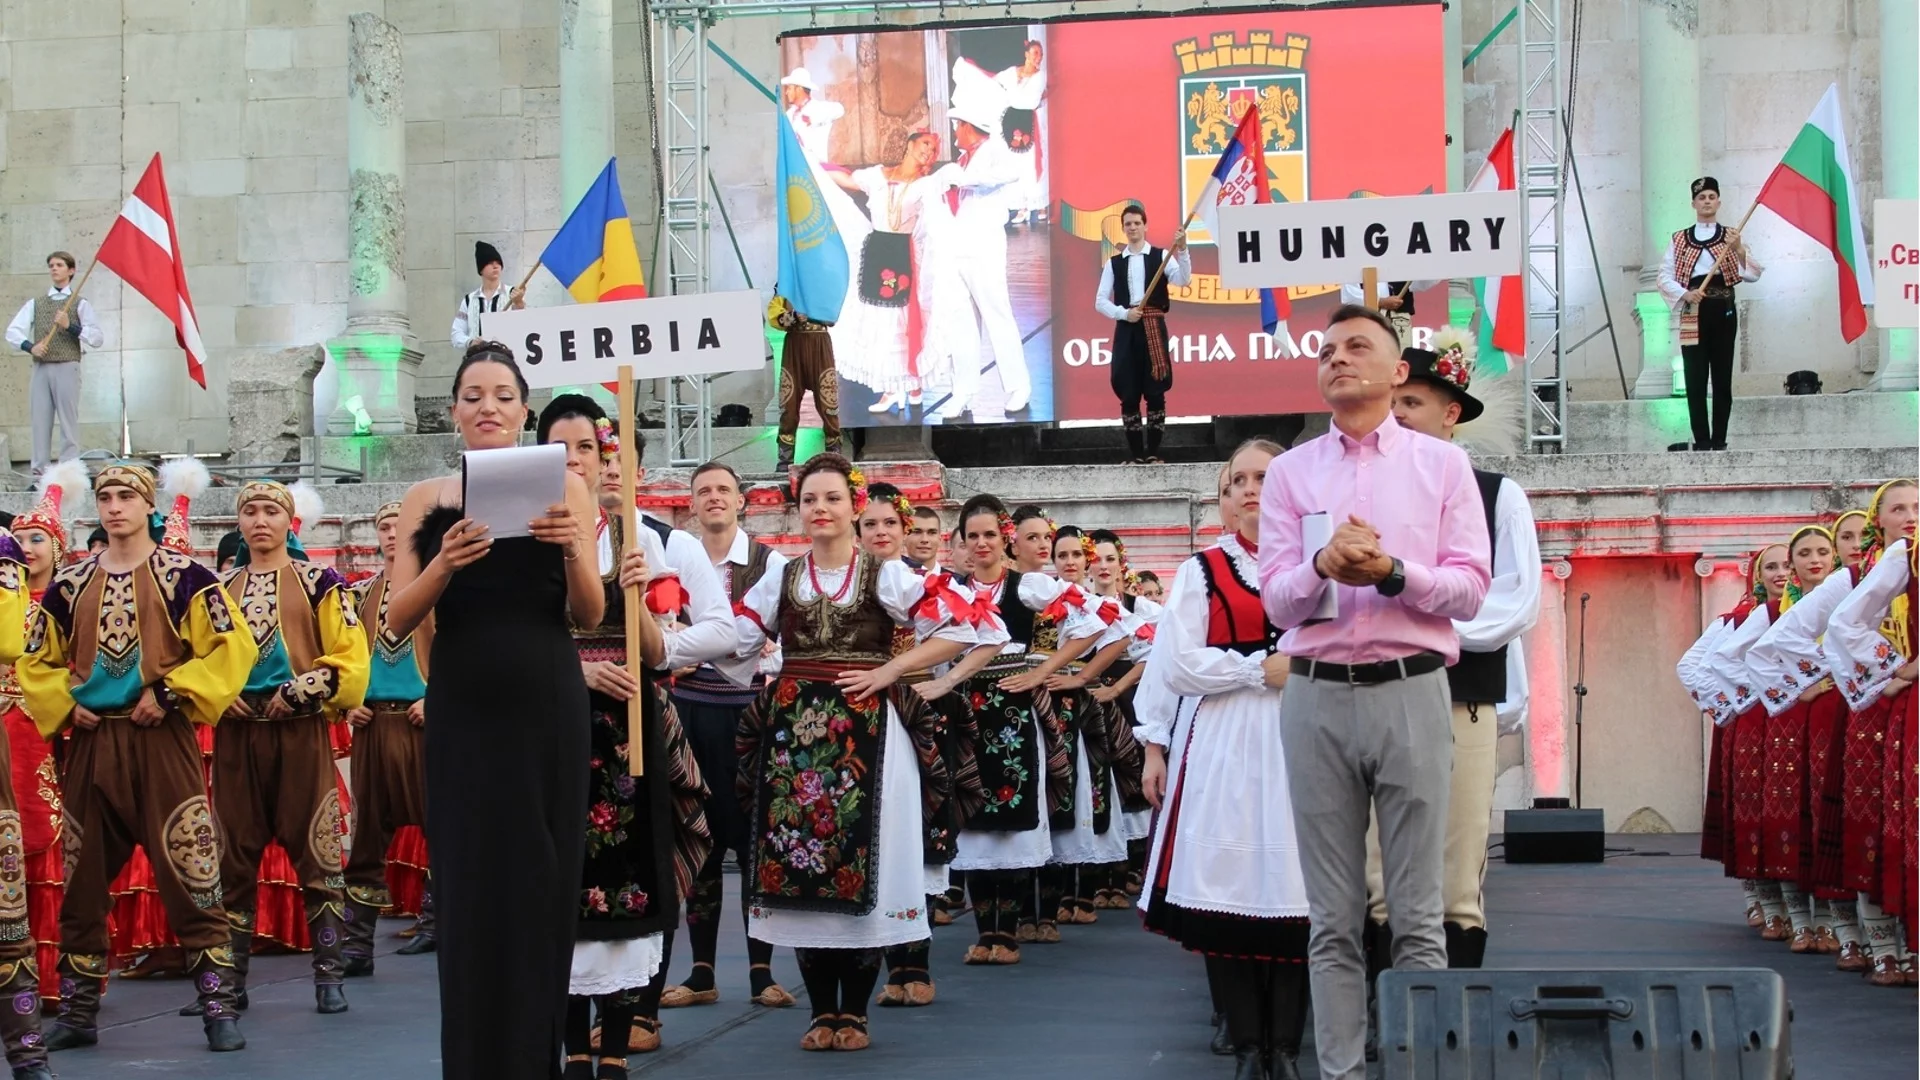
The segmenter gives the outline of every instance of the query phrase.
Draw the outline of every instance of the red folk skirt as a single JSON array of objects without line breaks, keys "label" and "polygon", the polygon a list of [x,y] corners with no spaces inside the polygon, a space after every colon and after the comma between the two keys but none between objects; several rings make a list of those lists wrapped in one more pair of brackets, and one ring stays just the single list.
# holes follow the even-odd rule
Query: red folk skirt
[{"label": "red folk skirt", "polygon": [[[4,719],[16,805],[22,820],[22,844],[25,857],[29,931],[35,943],[39,972],[54,973],[59,952],[59,917],[64,891],[64,847],[61,841],[62,823],[62,801],[50,744],[20,707],[7,710]],[[42,998],[58,1001],[59,980],[49,975],[41,979]]]},{"label": "red folk skirt", "polygon": [[1840,887],[1866,893],[1877,902],[1882,887],[1885,864],[1882,850],[1885,801],[1885,744],[1891,702],[1884,696],[1865,709],[1849,713],[1845,729],[1842,763],[1842,819]]},{"label": "red folk skirt", "polygon": [[1761,877],[1796,884],[1806,879],[1810,867],[1811,812],[1808,797],[1808,703],[1796,702],[1776,716],[1764,716],[1764,770],[1763,775]]},{"label": "red folk skirt", "polygon": [[1730,767],[1729,789],[1731,810],[1730,817],[1728,872],[1733,877],[1751,879],[1763,877],[1762,858],[1766,832],[1764,809],[1767,757],[1767,718],[1763,707],[1755,705],[1739,715],[1729,727],[1731,744],[1728,756]]},{"label": "red folk skirt", "polygon": [[1920,863],[1916,856],[1916,841],[1920,836],[1915,824],[1916,798],[1920,796],[1920,733],[1916,729],[1916,701],[1914,687],[1910,686],[1892,697],[1888,710],[1887,739],[1884,745],[1884,777],[1885,811],[1882,827],[1882,869],[1880,902],[1885,911],[1904,917],[1910,944],[1914,940],[1916,916],[1920,912],[1920,890],[1912,879]]},{"label": "red folk skirt", "polygon": [[[260,864],[253,952],[285,951],[304,952],[312,950],[302,885],[286,851],[278,841],[272,841],[264,850]],[[349,838],[349,792],[344,778],[336,767],[335,779],[343,812],[341,822],[342,835]],[[335,723],[332,728],[345,729],[347,724]]]},{"label": "red folk skirt", "polygon": [[428,852],[423,829],[415,824],[399,827],[390,843],[386,857],[386,879],[391,903],[384,914],[398,916],[416,916],[420,914],[426,887]]},{"label": "red folk skirt", "polygon": [[1728,728],[1714,724],[1711,733],[1709,760],[1706,774],[1700,854],[1702,859],[1728,864],[1728,837],[1727,776]]},{"label": "red folk skirt", "polygon": [[1808,704],[1807,743],[1808,754],[1809,842],[1802,853],[1808,876],[1800,883],[1822,900],[1851,900],[1857,895],[1840,885],[1841,841],[1844,832],[1843,781],[1844,733],[1849,714],[1844,697],[1830,687]]}]

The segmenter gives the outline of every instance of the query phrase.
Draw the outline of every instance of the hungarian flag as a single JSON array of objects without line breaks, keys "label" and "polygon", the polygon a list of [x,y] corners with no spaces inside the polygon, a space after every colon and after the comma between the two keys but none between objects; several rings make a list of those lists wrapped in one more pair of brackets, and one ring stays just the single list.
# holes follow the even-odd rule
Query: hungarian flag
[{"label": "hungarian flag", "polygon": [[[1486,278],[1475,279],[1474,292],[1483,313],[1479,333],[1477,372],[1485,376],[1500,374],[1509,368],[1507,356],[1525,357],[1527,323],[1523,276],[1514,275],[1500,278],[1492,286]],[[1516,191],[1516,166],[1514,152],[1514,132],[1511,126],[1501,134],[1490,150],[1486,161],[1468,187],[1469,191]]]},{"label": "hungarian flag", "polygon": [[1864,334],[1869,324],[1864,305],[1871,302],[1873,287],[1857,192],[1845,136],[1836,83],[1829,87],[1755,200],[1825,247],[1837,263],[1840,324],[1844,341],[1851,343]]},{"label": "hungarian flag", "polygon": [[[1217,207],[1271,203],[1271,177],[1264,159],[1264,137],[1258,109],[1248,101],[1232,137],[1226,145],[1197,201],[1197,208],[1211,235],[1217,238],[1221,235],[1217,222]],[[1299,355],[1286,325],[1290,312],[1290,299],[1286,289],[1260,289],[1261,321],[1263,331],[1272,337],[1283,355],[1291,358]]]},{"label": "hungarian flag", "polygon": [[159,155],[155,155],[103,241],[95,261],[111,269],[148,300],[175,324],[177,341],[185,353],[189,376],[202,387],[206,387],[204,366],[207,358],[190,295]]}]

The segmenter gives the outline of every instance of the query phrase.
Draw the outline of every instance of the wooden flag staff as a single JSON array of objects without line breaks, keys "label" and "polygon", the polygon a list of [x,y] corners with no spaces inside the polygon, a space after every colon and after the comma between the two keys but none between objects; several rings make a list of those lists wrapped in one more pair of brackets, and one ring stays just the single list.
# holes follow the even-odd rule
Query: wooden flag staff
[{"label": "wooden flag staff", "polygon": [[[90,277],[92,269],[99,264],[97,259],[90,264],[77,283],[73,284],[67,296],[63,301],[57,314],[68,312],[80,297],[82,289]],[[38,347],[45,347],[50,341],[57,327],[50,322],[48,333],[38,342]]]},{"label": "wooden flag staff", "polygon": [[[638,455],[632,426],[635,422],[635,385],[632,365],[621,365],[617,371],[618,414],[622,429],[618,452],[620,476],[622,534],[630,545],[640,543],[638,512],[636,507]],[[625,589],[624,614],[627,670],[640,683],[643,673],[640,640],[640,619],[652,617],[645,607],[641,588],[634,586]],[[644,771],[643,682],[642,689],[627,701],[629,769],[631,776],[644,776]]]}]

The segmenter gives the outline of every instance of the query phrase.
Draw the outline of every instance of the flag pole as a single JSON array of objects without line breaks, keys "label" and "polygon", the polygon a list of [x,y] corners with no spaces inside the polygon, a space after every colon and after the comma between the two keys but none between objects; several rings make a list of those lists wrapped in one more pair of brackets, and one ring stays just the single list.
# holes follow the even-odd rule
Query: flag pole
[{"label": "flag pole", "polygon": [[[62,302],[57,314],[67,312],[78,299],[82,289],[90,277],[92,269],[99,264],[97,255],[95,260],[90,264],[77,283],[72,286],[67,297]],[[49,329],[47,333],[38,344],[44,347],[49,343],[56,328],[50,324]]]},{"label": "flag pole", "polygon": [[1376,267],[1369,266],[1362,269],[1362,283],[1363,301],[1366,308],[1372,311],[1380,311],[1380,299],[1378,295],[1378,281],[1379,273]]},{"label": "flag pole", "polygon": [[[1743,233],[1748,222],[1759,205],[1757,201],[1750,206],[1734,229],[1735,233]],[[1716,277],[1720,276],[1722,269],[1721,263],[1717,260],[1714,269],[1702,283],[1701,287],[1703,291]]]},{"label": "flag pole", "polygon": [[519,282],[510,292],[510,302],[517,296],[524,296],[524,291],[541,264],[537,259]]},{"label": "flag pole", "polygon": [[[1154,276],[1147,284],[1137,303],[1143,306],[1147,297],[1151,295],[1164,275],[1171,259],[1163,259]],[[1205,188],[1197,198],[1187,214],[1177,235],[1184,235],[1190,227],[1197,214],[1205,197]],[[1169,248],[1169,256],[1174,253]]]},{"label": "flag pole", "polygon": [[[634,373],[631,365],[620,365],[616,373],[619,417],[622,430],[618,451],[620,477],[622,534],[629,545],[639,544],[639,527],[636,501],[637,471],[638,465]],[[643,671],[640,642],[640,619],[653,617],[646,610],[640,588],[635,586],[625,589],[624,616],[626,663],[629,673],[639,680]],[[627,717],[630,776],[644,776],[643,689],[627,700]]]}]

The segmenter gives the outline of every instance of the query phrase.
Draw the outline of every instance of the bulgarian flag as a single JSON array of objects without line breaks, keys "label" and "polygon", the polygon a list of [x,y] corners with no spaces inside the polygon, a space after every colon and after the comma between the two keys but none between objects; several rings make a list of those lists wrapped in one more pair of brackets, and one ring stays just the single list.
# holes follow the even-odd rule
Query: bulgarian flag
[{"label": "bulgarian flag", "polygon": [[[1526,350],[1526,306],[1522,275],[1501,277],[1492,284],[1485,278],[1474,279],[1475,299],[1483,313],[1478,334],[1477,373],[1487,376],[1502,374],[1509,368],[1508,355],[1524,357]],[[1510,126],[1497,139],[1482,167],[1468,187],[1469,191],[1516,191],[1516,167],[1514,151],[1514,129]]]},{"label": "bulgarian flag", "polygon": [[1850,163],[1836,83],[1829,87],[1760,192],[1755,205],[1764,205],[1830,251],[1837,264],[1840,324],[1844,341],[1851,343],[1864,334],[1869,324],[1864,305],[1871,302],[1873,287],[1854,175]]}]

